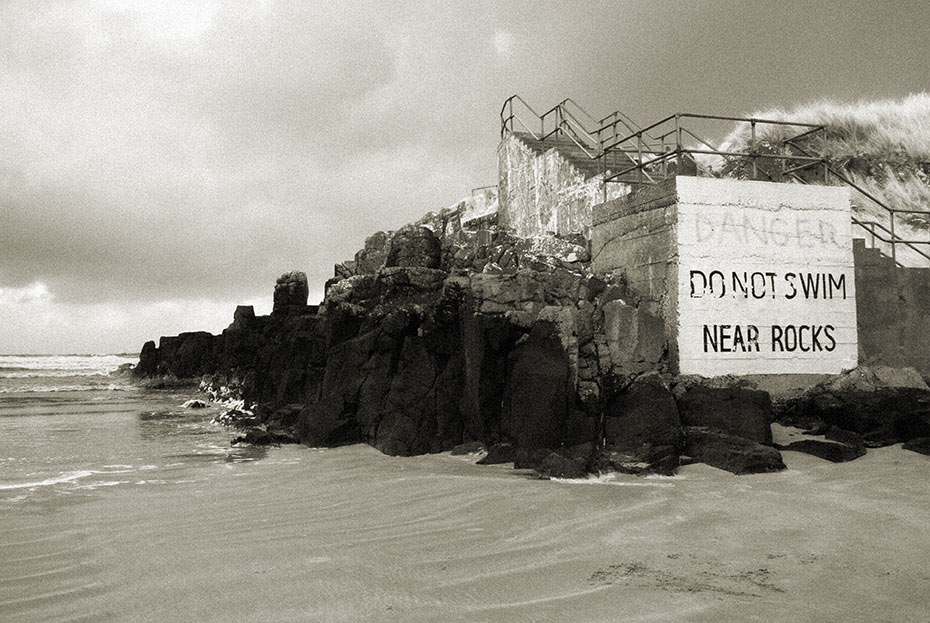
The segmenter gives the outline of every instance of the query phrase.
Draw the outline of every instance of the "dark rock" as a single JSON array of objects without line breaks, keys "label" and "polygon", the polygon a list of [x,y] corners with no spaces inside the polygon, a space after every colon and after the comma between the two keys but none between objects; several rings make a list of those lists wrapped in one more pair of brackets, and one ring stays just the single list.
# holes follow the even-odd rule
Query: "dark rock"
[{"label": "dark rock", "polygon": [[486,465],[508,463],[514,462],[516,458],[516,451],[513,445],[509,443],[497,443],[489,446],[487,455],[476,463]]},{"label": "dark rock", "polygon": [[421,226],[403,228],[391,237],[385,261],[385,267],[417,267],[439,269],[441,265],[442,246],[439,240],[429,228]]},{"label": "dark rock", "polygon": [[516,442],[518,448],[550,448],[559,446],[562,441],[568,414],[569,360],[561,341],[557,326],[550,322],[540,322],[534,326],[527,340],[515,348],[511,356],[513,363],[504,397],[503,427]]},{"label": "dark rock", "polygon": [[589,457],[567,456],[557,452],[550,452],[535,468],[539,477],[544,478],[583,478],[588,474],[587,466]]},{"label": "dark rock", "polygon": [[354,275],[354,261],[347,262],[334,264],[334,278],[339,279],[345,279]]},{"label": "dark rock", "polygon": [[254,323],[255,319],[254,307],[250,305],[241,305],[236,307],[232,324],[229,327],[229,329],[238,330],[244,330],[249,328]]},{"label": "dark rock", "polygon": [[478,441],[474,441],[466,443],[460,444],[454,447],[451,452],[452,455],[461,455],[472,454],[485,451],[485,443]]},{"label": "dark rock", "polygon": [[930,437],[921,437],[917,438],[914,438],[903,444],[902,449],[908,450],[926,455],[930,455]]},{"label": "dark rock", "polygon": [[[676,404],[673,395],[657,375],[647,375],[638,378],[627,388],[607,397],[605,406],[603,431],[605,448],[598,467],[603,471],[656,471],[666,474],[678,464],[677,458],[683,446],[684,438]],[[630,466],[643,464],[642,468]]]},{"label": "dark rock", "polygon": [[355,271],[357,275],[374,274],[384,266],[387,257],[389,244],[389,234],[382,232],[377,232],[365,240],[364,248],[358,251],[355,256]]},{"label": "dark rock", "polygon": [[771,445],[772,441],[771,424],[774,418],[772,403],[768,392],[738,387],[709,387],[701,385],[696,385],[687,389],[676,401],[683,426],[707,427],[729,435],[743,437],[762,444]]},{"label": "dark rock", "polygon": [[232,445],[247,444],[258,446],[277,445],[299,443],[300,441],[297,437],[288,431],[280,430],[267,430],[261,427],[248,429],[244,436],[238,437],[232,441]]},{"label": "dark rock", "polygon": [[698,462],[702,462],[738,475],[779,471],[785,469],[780,453],[774,448],[757,443],[745,438],[727,435],[701,427],[686,427],[685,432],[686,442],[684,452]]},{"label": "dark rock", "polygon": [[866,449],[862,446],[853,446],[842,443],[827,441],[822,441],[811,439],[806,439],[793,442],[785,446],[779,446],[778,449],[784,451],[797,451],[812,455],[835,463],[851,461],[866,454]]},{"label": "dark rock", "polygon": [[617,472],[639,475],[655,473],[666,475],[672,475],[681,463],[679,455],[679,448],[675,446],[654,446],[650,444],[645,444],[633,451],[620,451],[609,447],[601,452],[595,459],[594,463],[597,473]]},{"label": "dark rock", "polygon": [[273,309],[273,313],[281,313],[289,311],[292,307],[301,308],[306,306],[308,301],[309,291],[306,274],[299,271],[294,271],[284,274],[278,279],[274,289]]},{"label": "dark rock", "polygon": [[865,446],[863,438],[855,432],[844,430],[836,426],[830,426],[823,434],[825,435],[826,439],[839,442],[854,447],[859,447],[864,448]]},{"label": "dark rock", "polygon": [[134,376],[141,378],[150,376],[157,375],[159,358],[156,345],[154,341],[146,341],[143,346],[140,354],[139,361],[133,371]]},{"label": "dark rock", "polygon": [[867,447],[879,447],[930,435],[930,392],[921,389],[884,387],[870,391],[850,390],[833,391],[822,386],[813,389],[796,401],[779,420],[786,423],[811,422],[821,421],[830,426],[835,426],[860,434]]}]

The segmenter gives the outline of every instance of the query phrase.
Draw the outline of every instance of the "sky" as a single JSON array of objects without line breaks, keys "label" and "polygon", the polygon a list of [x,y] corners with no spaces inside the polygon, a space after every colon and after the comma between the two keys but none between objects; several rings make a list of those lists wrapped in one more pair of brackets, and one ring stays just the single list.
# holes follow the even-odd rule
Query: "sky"
[{"label": "sky", "polygon": [[595,1],[419,2],[152,0],[33,0],[0,5],[0,353],[137,353],[144,341],[191,330],[220,331],[231,322],[236,304],[254,304],[258,313],[269,313],[275,279],[285,271],[307,272],[312,302],[320,300],[335,263],[351,258],[371,232],[396,228],[426,213],[455,204],[475,187],[496,184],[501,103],[515,92],[541,111],[569,96],[598,117],[619,109],[644,126],[677,111],[738,115],[828,98],[843,101],[895,98],[930,90],[930,6],[925,2],[809,2]]}]

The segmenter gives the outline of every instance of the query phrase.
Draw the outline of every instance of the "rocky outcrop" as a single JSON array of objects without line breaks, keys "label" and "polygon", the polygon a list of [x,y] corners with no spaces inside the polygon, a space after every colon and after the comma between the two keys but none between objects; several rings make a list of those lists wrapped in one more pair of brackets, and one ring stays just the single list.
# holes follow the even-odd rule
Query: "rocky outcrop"
[{"label": "rocky outcrop", "polygon": [[916,372],[906,369],[873,368],[861,367],[813,388],[784,407],[779,417],[779,422],[815,431],[827,431],[831,426],[860,435],[865,447],[880,447],[930,435],[930,389]]},{"label": "rocky outcrop", "polygon": [[[303,272],[284,273],[275,286],[273,314],[258,317],[249,305],[236,308],[232,323],[219,335],[187,333],[143,345],[136,376],[202,377],[211,395],[241,400],[242,415],[228,420],[246,427],[242,442],[281,443],[296,439],[316,447],[365,442],[390,455],[412,455],[462,447],[489,448],[483,463],[513,462],[516,467],[535,469],[542,477],[578,477],[591,472],[673,473],[683,456],[741,474],[770,471],[785,467],[770,435],[774,411],[768,395],[736,381],[670,377],[666,372],[667,350],[662,320],[636,302],[621,279],[592,273],[584,239],[549,236],[518,238],[498,227],[490,215],[463,222],[464,206],[425,215],[424,219],[394,232],[381,232],[368,238],[353,260],[337,264],[320,306],[306,305],[308,288]],[[929,435],[930,390],[916,374],[862,372],[837,379],[777,409],[780,420],[827,434],[827,441],[805,440],[786,447],[834,460],[846,460],[862,454],[864,447]]]},{"label": "rocky outcrop", "polygon": [[728,471],[738,475],[779,471],[785,469],[781,454],[775,449],[742,437],[729,435],[704,427],[686,427],[686,443],[684,452],[694,460]]},{"label": "rocky outcrop", "polygon": [[678,407],[666,382],[657,375],[651,374],[639,378],[623,390],[608,395],[603,417],[603,440],[604,448],[597,465],[600,471],[619,471],[629,473],[646,473],[650,472],[671,473],[678,467],[678,460],[684,445],[684,437]]},{"label": "rocky outcrop", "polygon": [[308,301],[309,291],[306,274],[298,270],[284,274],[278,278],[274,289],[273,306],[273,314],[287,313],[289,309],[305,307]]},{"label": "rocky outcrop", "polygon": [[676,387],[679,391],[678,408],[684,425],[710,428],[725,434],[745,438],[766,445],[772,445],[771,423],[774,419],[772,400],[767,392],[736,386],[712,387],[702,384],[698,384],[685,388],[683,383]]}]

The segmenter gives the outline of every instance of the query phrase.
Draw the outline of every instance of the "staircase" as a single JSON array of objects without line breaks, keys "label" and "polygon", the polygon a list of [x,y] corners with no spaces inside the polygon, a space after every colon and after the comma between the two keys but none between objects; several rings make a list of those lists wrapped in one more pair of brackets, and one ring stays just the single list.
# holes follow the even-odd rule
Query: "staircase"
[{"label": "staircase", "polygon": [[[514,137],[539,156],[553,150],[587,180],[601,174],[604,201],[608,197],[607,184],[611,182],[631,184],[654,183],[675,175],[745,176],[752,179],[809,184],[839,184],[853,189],[872,217],[854,216],[851,223],[876,252],[883,253],[893,264],[903,267],[930,267],[930,240],[914,240],[901,235],[906,229],[902,215],[927,214],[925,210],[900,210],[892,208],[832,167],[818,147],[825,128],[813,124],[684,113],[677,113],[645,128],[639,126],[618,110],[601,119],[596,119],[568,98],[540,115],[516,94],[504,101],[501,111],[501,135]],[[688,121],[714,120],[751,127],[751,138],[748,147],[716,146],[701,137],[688,125]],[[757,139],[757,126],[769,126],[786,131],[779,142]],[[707,157],[721,158],[729,164],[715,172],[701,163]]]},{"label": "staircase", "polygon": [[586,150],[573,139],[562,136],[555,136],[542,140],[535,138],[532,134],[523,132],[511,134],[539,156],[553,149],[586,179],[612,171],[618,170],[620,166],[629,166],[630,160],[622,155],[613,153],[605,154],[598,157],[591,157]]}]

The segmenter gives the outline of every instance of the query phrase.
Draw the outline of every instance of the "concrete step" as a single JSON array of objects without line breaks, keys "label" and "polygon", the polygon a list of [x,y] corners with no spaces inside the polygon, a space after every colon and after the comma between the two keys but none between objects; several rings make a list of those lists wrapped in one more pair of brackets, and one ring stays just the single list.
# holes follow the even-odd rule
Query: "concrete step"
[{"label": "concrete step", "polygon": [[[605,166],[610,171],[616,171],[628,168],[631,164],[631,160],[625,155],[616,153],[609,154],[600,158],[592,158],[570,138],[563,136],[553,136],[541,141],[528,134],[520,133],[514,133],[517,138],[537,154],[541,155],[553,149],[587,179],[603,173]],[[593,146],[589,151],[593,154],[597,152]]]}]

